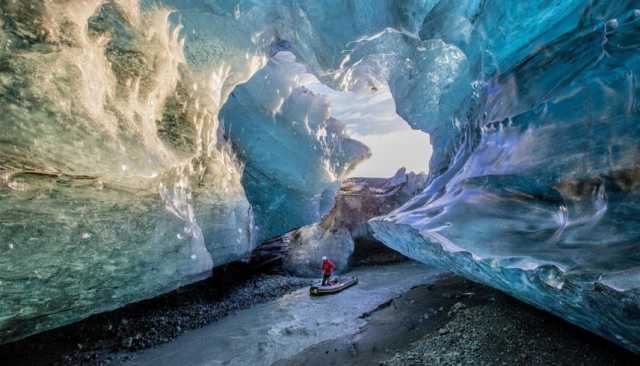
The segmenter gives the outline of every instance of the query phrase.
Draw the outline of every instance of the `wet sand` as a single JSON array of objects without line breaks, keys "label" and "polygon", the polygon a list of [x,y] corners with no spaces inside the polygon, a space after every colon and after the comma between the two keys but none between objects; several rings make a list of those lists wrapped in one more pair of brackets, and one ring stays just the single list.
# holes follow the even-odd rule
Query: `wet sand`
[{"label": "wet sand", "polygon": [[490,288],[456,277],[451,277],[430,285],[416,287],[364,317],[368,323],[356,334],[329,340],[308,348],[294,356],[273,364],[278,366],[377,365],[391,366],[428,365],[617,365],[640,365],[640,356],[631,353],[603,339],[544,312],[538,310]]}]

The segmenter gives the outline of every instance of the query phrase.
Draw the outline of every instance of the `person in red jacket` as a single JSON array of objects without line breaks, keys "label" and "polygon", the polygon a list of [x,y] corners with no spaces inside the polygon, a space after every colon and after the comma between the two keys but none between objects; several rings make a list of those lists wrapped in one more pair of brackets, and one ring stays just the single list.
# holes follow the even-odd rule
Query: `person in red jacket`
[{"label": "person in red jacket", "polygon": [[335,267],[334,263],[325,256],[323,256],[322,259],[322,269],[323,275],[322,286],[324,286],[329,285],[330,279],[332,275],[335,268]]}]

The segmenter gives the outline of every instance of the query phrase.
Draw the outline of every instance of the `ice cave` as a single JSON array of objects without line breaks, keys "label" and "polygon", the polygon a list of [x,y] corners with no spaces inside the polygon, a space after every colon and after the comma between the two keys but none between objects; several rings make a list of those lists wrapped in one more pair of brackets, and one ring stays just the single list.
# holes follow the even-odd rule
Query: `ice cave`
[{"label": "ice cave", "polygon": [[[8,344],[200,282],[227,264],[244,261],[279,240],[292,247],[284,267],[302,276],[314,271],[326,250],[335,257],[338,269],[346,271],[358,242],[379,242],[410,259],[494,289],[606,339],[631,352],[640,353],[640,95],[640,1],[631,0],[5,0],[0,7],[0,344]],[[388,274],[409,289],[423,276],[411,266],[410,275]]]}]

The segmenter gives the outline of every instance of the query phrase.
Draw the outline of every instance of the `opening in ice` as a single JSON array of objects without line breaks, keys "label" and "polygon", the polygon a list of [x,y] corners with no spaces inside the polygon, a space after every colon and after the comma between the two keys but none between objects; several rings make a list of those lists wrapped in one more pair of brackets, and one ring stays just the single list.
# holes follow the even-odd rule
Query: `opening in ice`
[{"label": "opening in ice", "polygon": [[337,91],[319,82],[308,85],[310,89],[316,93],[327,96],[331,102],[332,115],[345,125],[347,134],[351,137],[365,144],[370,150],[371,154],[369,158],[358,165],[349,173],[348,177],[390,177],[401,167],[417,173],[426,173],[427,166],[432,152],[428,134],[421,131],[412,129],[405,120],[396,114],[396,106],[388,87],[384,85],[371,86],[350,91]]}]

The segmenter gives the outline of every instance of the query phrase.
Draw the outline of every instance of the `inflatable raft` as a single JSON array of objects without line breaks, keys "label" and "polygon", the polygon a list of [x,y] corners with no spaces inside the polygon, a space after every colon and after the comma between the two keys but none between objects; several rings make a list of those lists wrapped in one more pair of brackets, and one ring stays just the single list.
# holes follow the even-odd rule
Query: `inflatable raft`
[{"label": "inflatable raft", "polygon": [[322,286],[320,282],[310,287],[310,296],[319,296],[333,294],[340,292],[352,286],[357,285],[358,281],[357,277],[340,277],[331,281],[330,285]]}]

